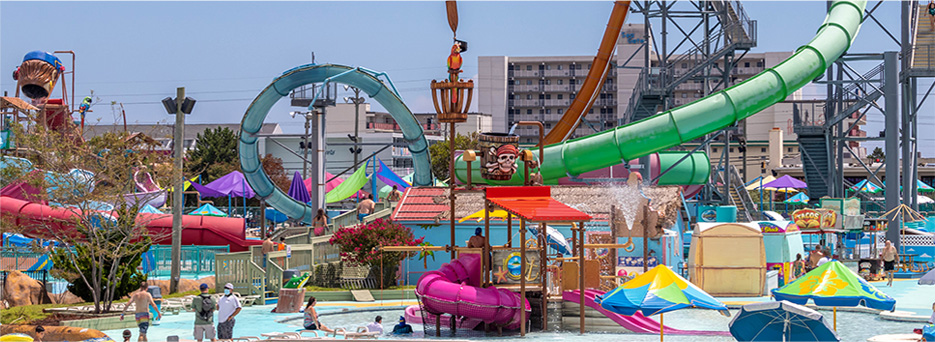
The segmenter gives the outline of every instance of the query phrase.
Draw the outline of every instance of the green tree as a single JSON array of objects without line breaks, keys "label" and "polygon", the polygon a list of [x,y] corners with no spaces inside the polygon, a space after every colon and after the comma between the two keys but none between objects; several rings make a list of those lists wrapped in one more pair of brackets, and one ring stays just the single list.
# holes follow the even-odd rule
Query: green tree
[{"label": "green tree", "polygon": [[[449,148],[449,141],[446,140],[435,143],[429,147],[429,151],[431,158],[432,171],[436,178],[441,179],[449,179],[449,165],[451,152]],[[454,146],[455,150],[477,149],[478,139],[479,135],[476,133],[472,133],[468,136],[457,134],[454,140]]]},{"label": "green tree", "polygon": [[884,152],[881,147],[876,147],[872,152],[867,158],[870,163],[879,162],[884,162],[885,160],[885,156]]},{"label": "green tree", "polygon": [[225,127],[218,127],[214,129],[209,128],[196,136],[196,142],[194,147],[187,155],[188,159],[186,169],[191,176],[199,175],[209,180],[214,180],[226,174],[239,169],[239,157],[237,153],[237,136],[233,131]]},{"label": "green tree", "polygon": [[[172,173],[171,157],[153,149],[154,145],[143,139],[136,139],[125,133],[107,133],[84,143],[78,141],[74,132],[49,130],[40,125],[34,125],[27,130],[17,127],[16,144],[27,151],[35,169],[47,172],[48,176],[23,178],[31,185],[44,190],[36,195],[35,202],[43,201],[54,205],[47,216],[37,220],[21,220],[15,225],[4,224],[4,231],[15,231],[34,237],[57,240],[64,246],[53,251],[54,274],[71,282],[74,293],[94,303],[96,314],[109,311],[114,299],[122,297],[134,289],[144,277],[136,271],[142,253],[149,248],[151,241],[168,241],[168,233],[152,232],[145,228],[155,215],[137,215],[140,208],[149,201],[165,193],[131,196],[125,196],[129,192],[136,192],[136,184],[133,175],[138,168],[147,168],[156,179]],[[162,171],[155,170],[161,164]]]}]

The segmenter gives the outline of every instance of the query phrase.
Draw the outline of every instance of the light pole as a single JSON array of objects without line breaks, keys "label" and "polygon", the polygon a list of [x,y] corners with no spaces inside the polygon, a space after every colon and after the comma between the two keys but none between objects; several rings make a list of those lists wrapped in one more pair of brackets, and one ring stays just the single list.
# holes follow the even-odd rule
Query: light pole
[{"label": "light pole", "polygon": [[171,115],[176,115],[173,146],[175,154],[175,160],[176,174],[173,181],[173,187],[172,212],[173,216],[172,227],[171,266],[170,293],[176,293],[178,289],[178,285],[180,278],[181,238],[182,230],[182,211],[184,203],[183,190],[184,178],[182,172],[183,164],[184,142],[184,114],[190,114],[196,101],[193,99],[185,96],[185,87],[178,87],[176,98],[166,97],[162,102],[167,112]]},{"label": "light pole", "polygon": [[294,111],[290,112],[290,116],[294,118],[298,115],[304,116],[305,120],[305,133],[303,137],[303,142],[301,147],[303,148],[303,172],[302,175],[304,180],[308,178],[307,174],[308,146],[309,148],[308,137],[310,134],[310,122],[313,117],[313,112],[304,112]]},{"label": "light pole", "polygon": [[344,97],[344,101],[347,103],[355,103],[355,115],[354,134],[352,139],[355,144],[354,148],[350,149],[353,155],[353,165],[357,165],[360,151],[357,147],[356,143],[359,143],[359,105],[365,103],[365,98],[360,97],[360,89],[355,87],[344,85],[344,89],[347,91],[349,90],[354,92],[354,97]]}]

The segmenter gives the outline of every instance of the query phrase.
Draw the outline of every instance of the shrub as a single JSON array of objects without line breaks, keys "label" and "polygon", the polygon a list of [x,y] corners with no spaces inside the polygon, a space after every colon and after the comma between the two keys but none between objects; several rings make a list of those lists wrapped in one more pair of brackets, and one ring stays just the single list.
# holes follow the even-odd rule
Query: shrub
[{"label": "shrub", "polygon": [[368,224],[363,224],[352,227],[344,227],[336,231],[330,239],[330,243],[340,246],[342,260],[347,262],[366,265],[371,268],[371,274],[380,270],[382,265],[383,275],[376,275],[378,281],[382,280],[381,288],[388,288],[396,284],[396,274],[400,261],[410,256],[408,252],[385,252],[377,249],[382,246],[416,246],[423,242],[423,238],[415,239],[410,228],[387,219],[378,219]]}]

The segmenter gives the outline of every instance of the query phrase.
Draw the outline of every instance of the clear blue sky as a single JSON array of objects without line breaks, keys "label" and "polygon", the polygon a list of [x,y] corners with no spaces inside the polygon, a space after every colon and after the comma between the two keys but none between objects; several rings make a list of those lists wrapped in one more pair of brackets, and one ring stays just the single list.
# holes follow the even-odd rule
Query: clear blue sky
[{"label": "clear blue sky", "polygon": [[[89,95],[91,89],[99,99],[88,122],[115,123],[119,117],[111,110],[110,101],[124,102],[129,123],[171,122],[158,102],[161,98],[174,95],[176,86],[185,86],[189,94],[199,101],[188,123],[239,122],[251,100],[274,78],[289,68],[310,62],[313,50],[319,63],[327,62],[366,67],[388,72],[408,106],[415,112],[433,111],[427,82],[446,77],[445,59],[449,52],[451,37],[443,2],[0,2],[0,89],[14,93],[15,84],[10,75],[28,51],[74,50],[77,54],[77,98]],[[459,2],[460,21],[459,38],[469,41],[470,49],[465,55],[464,76],[476,76],[476,56],[594,55],[612,6],[611,2],[529,2]],[[753,52],[793,50],[811,39],[825,15],[825,1],[759,1],[743,3],[750,17],[758,21],[758,46]],[[898,48],[877,26],[867,23],[851,52],[876,52]],[[899,3],[887,2],[875,13],[898,39]],[[293,123],[287,114],[292,109],[283,100],[271,111],[268,122]],[[882,131],[882,116],[869,117],[868,132]],[[920,131],[930,129],[935,122],[930,115],[920,118]],[[819,87],[806,88],[806,95],[817,95]],[[633,14],[627,22],[642,22],[642,16]],[[931,81],[920,82],[920,93],[926,90]],[[935,111],[932,98],[926,107],[929,113]],[[935,150],[922,149],[930,156]]]}]

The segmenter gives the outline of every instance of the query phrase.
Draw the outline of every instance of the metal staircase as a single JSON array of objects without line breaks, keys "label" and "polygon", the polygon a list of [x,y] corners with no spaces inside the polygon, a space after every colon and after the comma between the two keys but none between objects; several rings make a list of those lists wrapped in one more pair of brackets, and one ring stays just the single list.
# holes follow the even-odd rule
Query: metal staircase
[{"label": "metal staircase", "polygon": [[[912,19],[912,47],[910,51],[910,69],[916,72],[925,72],[931,76],[935,76],[935,32],[930,21],[931,17],[927,11],[926,5],[918,5]],[[927,75],[918,75],[922,77]]]},{"label": "metal staircase", "polygon": [[801,160],[805,177],[805,181],[808,185],[809,198],[819,198],[830,195],[829,190],[828,170],[830,166],[828,141],[826,137],[825,130],[820,126],[805,126],[803,127],[796,127],[797,140],[801,154]]},{"label": "metal staircase", "polygon": [[[737,207],[737,220],[745,222],[753,221],[754,216],[759,217],[759,215],[755,215],[757,212],[753,205],[754,203],[748,192],[746,191],[744,183],[737,168],[730,164],[727,172],[731,173],[730,177],[729,192],[726,196],[720,193],[724,189],[721,187],[715,187],[721,197],[729,199],[729,204]],[[724,183],[723,169],[716,173],[717,182]]]},{"label": "metal staircase", "polygon": [[[644,69],[640,74],[626,110],[621,117],[624,123],[634,122],[654,115],[662,109],[666,100],[679,85],[695,77],[718,60],[738,50],[748,50],[756,46],[756,22],[748,18],[739,1],[710,1],[717,14],[720,24],[717,30],[705,38],[704,42],[697,44],[687,51],[667,61],[667,65],[673,66],[688,63],[691,67],[685,71],[678,71],[655,68]],[[713,52],[706,54],[703,47],[707,44],[712,44],[719,41],[723,41],[723,46]]]}]

